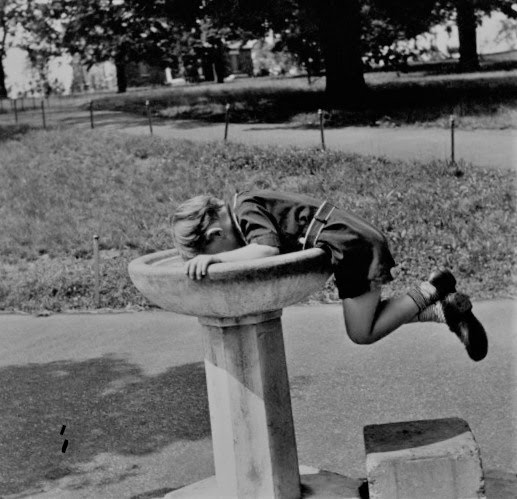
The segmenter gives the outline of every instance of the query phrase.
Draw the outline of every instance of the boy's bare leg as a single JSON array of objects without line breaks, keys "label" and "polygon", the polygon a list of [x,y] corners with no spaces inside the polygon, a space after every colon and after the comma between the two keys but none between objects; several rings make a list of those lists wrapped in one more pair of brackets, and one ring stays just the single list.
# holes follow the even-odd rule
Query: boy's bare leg
[{"label": "boy's bare leg", "polygon": [[456,292],[455,286],[456,282],[450,271],[442,270],[431,274],[429,280],[421,283],[419,287],[409,288],[408,294],[381,301],[381,289],[374,289],[357,297],[343,299],[342,304],[346,329],[349,336],[356,344],[371,344],[386,336],[404,324],[415,322],[434,322],[447,324],[450,330],[457,335],[466,348],[469,355],[475,362],[481,360],[487,355],[488,343],[486,332],[483,326],[472,312],[472,304],[467,295]]},{"label": "boy's bare leg", "polygon": [[411,297],[404,295],[381,301],[380,299],[381,293],[380,289],[376,289],[355,298],[349,298],[342,300],[344,317],[347,333],[354,342],[360,344],[370,344],[379,340],[403,325],[417,320],[419,308]]},{"label": "boy's bare leg", "polygon": [[[455,291],[456,280],[450,271],[443,269],[432,273],[427,281],[423,281],[417,286],[411,286],[405,295],[381,301],[380,287],[372,283],[372,287],[370,291],[353,298],[346,298],[342,300],[343,309],[347,333],[354,342],[362,344],[369,344],[377,341],[395,330],[402,325],[419,319],[419,313],[444,298],[449,294]],[[339,290],[338,278],[342,282],[342,275],[338,274],[335,279]]]}]

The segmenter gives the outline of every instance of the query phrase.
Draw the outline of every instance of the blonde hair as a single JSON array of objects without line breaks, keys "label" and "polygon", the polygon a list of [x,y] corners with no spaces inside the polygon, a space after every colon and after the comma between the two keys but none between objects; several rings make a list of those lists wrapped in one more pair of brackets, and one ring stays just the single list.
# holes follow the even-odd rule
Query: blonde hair
[{"label": "blonde hair", "polygon": [[174,243],[180,254],[184,260],[190,259],[202,252],[207,242],[206,233],[209,226],[218,218],[221,208],[224,207],[224,202],[217,198],[205,195],[201,195],[190,199],[179,205],[172,219],[172,228]]}]

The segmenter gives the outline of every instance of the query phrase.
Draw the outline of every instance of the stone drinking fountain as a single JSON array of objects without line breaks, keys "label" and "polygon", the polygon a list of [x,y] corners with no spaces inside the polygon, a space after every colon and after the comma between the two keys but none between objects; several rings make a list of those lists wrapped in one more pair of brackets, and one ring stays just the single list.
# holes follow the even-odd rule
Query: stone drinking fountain
[{"label": "stone drinking fountain", "polygon": [[[129,266],[129,273],[136,287],[152,302],[169,311],[199,317],[203,339],[207,386],[216,477],[211,477],[167,494],[165,498],[273,499],[324,498],[359,499],[362,481],[326,471],[299,466],[297,453],[281,320],[282,308],[301,301],[323,286],[331,273],[330,261],[322,249],[312,249],[260,259],[212,265],[203,280],[193,280],[184,274],[184,264],[176,250],[162,251],[133,260]],[[374,499],[410,498],[443,499],[485,499],[483,473],[478,446],[466,422],[456,417],[437,420],[409,421],[364,427],[369,498]]]},{"label": "stone drinking fountain", "polygon": [[[339,475],[302,467],[306,473],[301,480],[297,453],[281,320],[283,307],[300,302],[323,286],[331,273],[329,260],[322,249],[312,249],[260,259],[211,265],[202,280],[193,280],[184,274],[184,264],[176,250],[167,250],[142,257],[130,262],[129,273],[134,284],[150,301],[164,309],[182,314],[197,316],[201,324],[216,476],[170,493],[166,498],[189,497],[296,499],[302,497],[331,497],[330,489],[359,485]],[[354,494],[334,497],[359,497]]]}]

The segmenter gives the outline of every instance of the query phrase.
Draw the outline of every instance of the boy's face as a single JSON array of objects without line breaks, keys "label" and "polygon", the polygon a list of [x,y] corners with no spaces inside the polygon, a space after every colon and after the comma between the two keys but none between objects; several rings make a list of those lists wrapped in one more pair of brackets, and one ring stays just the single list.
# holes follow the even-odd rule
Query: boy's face
[{"label": "boy's face", "polygon": [[236,249],[242,246],[241,242],[235,231],[229,215],[225,209],[223,208],[220,213],[219,219],[214,221],[208,229],[207,234],[209,241],[205,246],[203,250],[203,254],[215,254]]}]

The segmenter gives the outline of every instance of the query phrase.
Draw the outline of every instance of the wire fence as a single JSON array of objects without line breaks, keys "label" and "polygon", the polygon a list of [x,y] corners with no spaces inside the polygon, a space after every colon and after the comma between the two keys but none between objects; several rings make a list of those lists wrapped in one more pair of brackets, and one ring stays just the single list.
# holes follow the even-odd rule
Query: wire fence
[{"label": "wire fence", "polygon": [[[104,126],[108,124],[117,127],[117,118],[112,118],[114,111],[99,110],[95,108],[93,96],[107,96],[111,93],[105,92],[100,94],[60,96],[49,98],[43,98],[0,99],[0,124],[26,124],[30,126],[46,128],[56,125],[70,125],[89,122],[91,130],[100,125]],[[153,109],[152,102],[148,99],[144,99],[145,116],[136,116],[132,117],[133,124],[148,127],[150,135],[153,136]],[[323,109],[319,109],[315,112],[317,118],[320,146],[322,150],[326,150],[325,133],[325,124],[329,113]],[[455,138],[456,116],[451,114],[449,119],[450,141],[450,151],[449,160],[452,165],[456,164]],[[232,108],[231,104],[226,104],[225,109],[224,129],[221,133],[221,140],[227,143],[231,134],[231,118]],[[78,111],[84,114],[83,118],[78,117]],[[101,117],[100,124],[96,118]]]},{"label": "wire fence", "polygon": [[[112,97],[119,95],[115,90],[97,90],[92,92],[82,93],[59,94],[55,93],[45,97],[28,95],[16,98],[0,98],[0,113],[11,112],[14,100],[17,102],[17,106],[19,111],[33,110],[40,106],[40,102],[43,100],[48,108],[58,108],[84,105],[97,98]],[[126,92],[128,94],[152,90],[154,87],[136,87],[132,88],[128,88]]]}]

